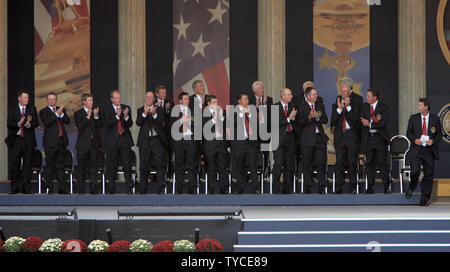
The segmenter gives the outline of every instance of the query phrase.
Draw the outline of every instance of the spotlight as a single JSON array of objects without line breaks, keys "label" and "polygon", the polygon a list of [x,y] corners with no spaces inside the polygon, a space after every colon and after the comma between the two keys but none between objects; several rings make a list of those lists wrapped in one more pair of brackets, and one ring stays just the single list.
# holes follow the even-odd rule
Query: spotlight
[{"label": "spotlight", "polygon": [[195,228],[195,244],[197,244],[199,242],[200,230],[199,228]]}]

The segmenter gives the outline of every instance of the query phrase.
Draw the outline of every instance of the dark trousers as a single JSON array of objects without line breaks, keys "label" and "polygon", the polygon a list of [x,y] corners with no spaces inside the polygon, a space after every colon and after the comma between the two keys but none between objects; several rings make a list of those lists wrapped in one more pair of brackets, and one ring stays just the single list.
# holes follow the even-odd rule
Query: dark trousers
[{"label": "dark trousers", "polygon": [[[225,142],[222,140],[214,140],[208,141],[204,140],[204,151],[207,164],[208,186],[208,193],[212,194],[216,193],[215,188],[219,187],[219,193],[225,194],[228,190],[229,183],[226,172],[226,153]],[[219,178],[216,176],[219,175]]]},{"label": "dark trousers", "polygon": [[[273,193],[277,194],[282,192],[285,193],[292,193],[293,189],[293,181],[295,165],[295,138],[292,132],[285,135],[283,139],[281,139],[279,147],[274,152],[274,164],[272,174],[273,172]],[[280,179],[283,172],[283,188],[281,188],[281,184]]]},{"label": "dark trousers", "polygon": [[[242,194],[248,181],[250,183],[250,189],[252,193],[256,193],[257,189],[258,182],[257,167],[257,148],[254,144],[247,140],[235,140],[239,143],[234,143],[232,146],[231,157],[232,155],[232,174],[234,178],[232,185],[232,193]],[[247,165],[250,172],[251,179],[247,181]]]},{"label": "dark trousers", "polygon": [[27,148],[25,144],[24,139],[16,135],[14,144],[8,148],[9,175],[9,179],[11,180],[11,193],[31,193],[31,174],[32,168],[31,166],[33,149]]},{"label": "dark trousers", "polygon": [[312,177],[314,166],[317,171],[317,175],[319,182],[319,184],[322,188],[326,186],[327,182],[326,177],[327,153],[327,146],[323,143],[322,138],[320,134],[316,134],[316,145],[312,146],[302,146],[303,158],[304,183],[307,189],[311,187],[313,182]]},{"label": "dark trousers", "polygon": [[156,169],[156,176],[155,180],[157,184],[157,189],[156,194],[161,194],[166,185],[167,181],[166,177],[167,161],[167,151],[165,146],[160,140],[158,136],[154,136],[148,138],[148,144],[146,148],[139,148],[140,164],[140,192],[144,194],[147,193],[148,187],[148,180],[150,175],[151,169]]},{"label": "dark trousers", "polygon": [[368,143],[365,149],[365,153],[367,161],[367,168],[368,190],[372,190],[375,183],[376,167],[380,170],[383,182],[385,187],[389,186],[390,182],[389,177],[389,168],[387,158],[387,144],[382,136],[377,133],[373,134],[370,134]]},{"label": "dark trousers", "polygon": [[131,151],[125,135],[126,134],[119,136],[117,144],[115,147],[106,149],[106,177],[109,182],[109,188],[108,192],[111,194],[115,194],[116,187],[117,171],[119,164],[119,159],[122,166],[127,187],[127,192],[130,193],[133,187],[131,176],[132,165],[130,153]]},{"label": "dark trousers", "polygon": [[56,147],[44,147],[45,155],[46,169],[45,173],[46,181],[46,187],[51,191],[53,191],[53,180],[55,176],[57,177],[59,190],[58,189],[58,193],[67,193],[67,183],[65,175],[65,171],[64,166],[65,158],[64,154],[66,150],[66,146],[63,137],[58,138],[58,143]]},{"label": "dark trousers", "polygon": [[197,141],[191,140],[187,140],[183,139],[179,141],[174,141],[174,149],[175,161],[174,166],[176,185],[176,194],[185,193],[194,194],[197,186],[197,175],[199,164],[199,145]]},{"label": "dark trousers", "polygon": [[347,168],[350,179],[350,185],[355,186],[357,182],[357,175],[356,171],[357,167],[357,152],[356,137],[355,133],[351,130],[344,132],[341,141],[335,145],[336,159],[336,184],[338,187],[343,185],[345,181],[345,168]]},{"label": "dark trousers", "polygon": [[426,202],[430,199],[432,191],[433,182],[434,174],[434,160],[431,148],[427,146],[428,147],[420,147],[417,157],[411,160],[411,181],[410,186],[413,191],[417,186],[421,170],[421,165],[423,168],[423,172],[424,174],[421,183],[421,201]]},{"label": "dark trousers", "polygon": [[99,189],[100,185],[97,178],[97,158],[98,150],[96,146],[91,143],[88,150],[77,150],[78,172],[78,179],[77,184],[79,194],[84,194],[85,192],[86,184],[85,180],[87,175],[89,175],[90,183],[90,194],[97,194]]}]

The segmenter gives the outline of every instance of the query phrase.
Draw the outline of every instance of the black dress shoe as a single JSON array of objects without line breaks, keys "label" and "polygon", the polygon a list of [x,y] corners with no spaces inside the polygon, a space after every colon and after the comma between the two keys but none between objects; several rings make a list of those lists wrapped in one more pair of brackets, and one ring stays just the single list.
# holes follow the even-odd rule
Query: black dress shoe
[{"label": "black dress shoe", "polygon": [[421,201],[419,205],[422,206],[428,206],[431,204],[427,201]]},{"label": "black dress shoe", "polygon": [[320,187],[319,190],[319,192],[317,193],[321,194],[325,194],[325,187]]},{"label": "black dress shoe", "polygon": [[405,191],[405,195],[406,199],[410,199],[412,196],[413,192],[412,188],[408,188],[406,192]]},{"label": "black dress shoe", "polygon": [[366,191],[366,194],[374,194],[374,190],[372,188],[368,188]]},{"label": "black dress shoe", "polygon": [[356,186],[355,185],[351,185],[350,190],[350,192],[348,193],[352,194],[356,194],[357,193]]}]

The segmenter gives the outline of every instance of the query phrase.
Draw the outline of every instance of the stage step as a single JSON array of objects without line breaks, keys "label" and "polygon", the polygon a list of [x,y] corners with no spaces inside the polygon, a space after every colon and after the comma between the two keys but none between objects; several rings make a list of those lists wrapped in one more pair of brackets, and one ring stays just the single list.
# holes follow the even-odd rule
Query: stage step
[{"label": "stage step", "polygon": [[348,252],[392,251],[411,252],[429,251],[450,252],[450,217],[446,218],[316,218],[294,219],[243,219],[243,229],[238,234],[238,244],[234,246],[234,251],[239,252]]},{"label": "stage step", "polygon": [[243,219],[244,227],[244,232],[285,231],[320,231],[371,230],[450,230],[450,217],[446,218],[432,218],[428,219],[412,218],[372,218],[368,219],[348,218],[320,218],[298,219],[268,219],[264,220],[256,219]]}]

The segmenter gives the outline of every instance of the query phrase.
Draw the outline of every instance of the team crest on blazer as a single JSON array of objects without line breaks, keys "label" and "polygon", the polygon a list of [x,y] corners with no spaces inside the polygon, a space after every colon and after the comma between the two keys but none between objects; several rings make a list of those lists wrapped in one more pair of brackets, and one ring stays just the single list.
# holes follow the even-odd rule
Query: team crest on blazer
[{"label": "team crest on blazer", "polygon": [[27,120],[31,122],[32,120],[32,115],[28,115],[27,118]]},{"label": "team crest on blazer", "polygon": [[431,130],[432,133],[436,133],[436,128],[434,127],[432,127]]},{"label": "team crest on blazer", "polygon": [[447,104],[441,109],[438,115],[439,117],[440,122],[442,126],[442,132],[443,138],[446,142],[450,143],[450,104]]},{"label": "team crest on blazer", "polygon": [[379,114],[375,117],[379,120],[383,119],[382,118],[382,116],[383,115]]},{"label": "team crest on blazer", "polygon": [[319,119],[322,115],[322,112],[320,111],[316,112],[318,113]]}]

